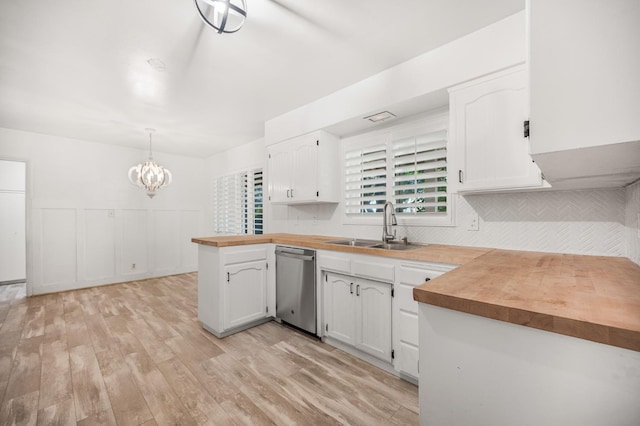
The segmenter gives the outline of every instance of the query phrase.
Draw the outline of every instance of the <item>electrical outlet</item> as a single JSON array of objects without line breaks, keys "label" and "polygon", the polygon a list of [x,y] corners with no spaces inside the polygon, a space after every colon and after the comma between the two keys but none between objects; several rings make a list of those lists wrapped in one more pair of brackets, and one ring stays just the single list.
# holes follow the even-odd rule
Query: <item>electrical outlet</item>
[{"label": "electrical outlet", "polygon": [[134,263],[132,263],[131,268],[133,270],[137,269],[136,268],[136,264]]},{"label": "electrical outlet", "polygon": [[479,218],[478,213],[474,211],[469,217],[468,221],[467,230],[472,231],[478,231],[479,229]]}]

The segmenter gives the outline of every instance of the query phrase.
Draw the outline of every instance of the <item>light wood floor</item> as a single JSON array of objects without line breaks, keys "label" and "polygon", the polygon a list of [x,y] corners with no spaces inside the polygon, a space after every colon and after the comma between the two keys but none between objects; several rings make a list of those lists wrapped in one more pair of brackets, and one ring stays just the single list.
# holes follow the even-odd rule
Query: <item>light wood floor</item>
[{"label": "light wood floor", "polygon": [[197,319],[197,294],[196,273],[26,298],[24,284],[0,286],[0,424],[74,425],[113,424],[123,425],[262,424],[363,424],[418,424],[418,399],[416,387],[334,348],[273,322],[219,340],[202,329]]}]

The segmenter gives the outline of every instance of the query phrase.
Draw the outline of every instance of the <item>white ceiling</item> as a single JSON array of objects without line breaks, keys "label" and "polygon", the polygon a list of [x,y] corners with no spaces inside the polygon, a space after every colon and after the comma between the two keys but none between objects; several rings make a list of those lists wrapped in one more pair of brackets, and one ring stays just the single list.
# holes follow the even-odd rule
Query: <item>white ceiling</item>
[{"label": "white ceiling", "polygon": [[[248,0],[248,20],[238,33],[220,35],[201,22],[192,0],[137,0],[133,1],[87,0],[4,0],[0,2],[0,127],[4,127],[145,149],[148,141],[144,128],[155,127],[154,148],[164,152],[202,157],[263,137],[265,121],[310,102],[524,9],[524,0]],[[165,63],[167,69],[158,71],[147,63],[153,57]]]}]

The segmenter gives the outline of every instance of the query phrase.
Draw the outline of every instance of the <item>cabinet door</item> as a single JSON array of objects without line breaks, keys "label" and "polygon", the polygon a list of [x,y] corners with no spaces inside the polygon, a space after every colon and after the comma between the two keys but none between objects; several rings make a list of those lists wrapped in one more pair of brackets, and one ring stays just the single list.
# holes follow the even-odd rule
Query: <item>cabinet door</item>
[{"label": "cabinet door", "polygon": [[317,140],[314,136],[297,139],[291,146],[292,160],[291,177],[293,202],[302,202],[315,201],[317,198],[318,184],[318,149]]},{"label": "cabinet door", "polygon": [[351,345],[355,345],[355,323],[354,300],[355,283],[353,278],[339,274],[325,273],[325,302],[324,311],[326,324],[325,335],[340,341]]},{"label": "cabinet door", "polygon": [[369,354],[386,361],[391,362],[391,285],[362,279],[356,280],[356,347],[361,350]]},{"label": "cabinet door", "polygon": [[292,156],[289,151],[279,149],[270,151],[268,161],[269,196],[270,202],[285,202],[290,201],[291,189],[291,160]]},{"label": "cabinet door", "polygon": [[224,269],[224,307],[225,311],[224,322],[225,329],[233,328],[261,318],[266,317],[266,260],[262,260],[227,266]]},{"label": "cabinet door", "polygon": [[485,190],[494,190],[542,186],[541,172],[530,157],[528,142],[523,133],[523,123],[527,118],[527,103],[526,78],[524,67],[493,75],[451,90],[452,147],[454,147],[460,172],[458,186],[458,192]]}]

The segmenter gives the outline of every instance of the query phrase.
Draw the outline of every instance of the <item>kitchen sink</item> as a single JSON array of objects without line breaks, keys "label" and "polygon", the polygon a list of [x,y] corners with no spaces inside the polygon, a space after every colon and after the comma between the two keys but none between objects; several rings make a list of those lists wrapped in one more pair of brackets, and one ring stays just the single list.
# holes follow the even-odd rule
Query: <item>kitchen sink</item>
[{"label": "kitchen sink", "polygon": [[411,250],[426,246],[425,245],[410,243],[406,243],[403,241],[392,241],[383,243],[379,240],[353,239],[326,242],[329,244],[333,244],[346,246],[381,249],[386,250]]},{"label": "kitchen sink", "polygon": [[371,248],[382,243],[378,240],[354,239],[345,240],[330,241],[326,243],[346,246],[361,247],[367,247]]},{"label": "kitchen sink", "polygon": [[427,246],[425,245],[410,243],[406,243],[402,241],[391,241],[386,243],[379,243],[371,248],[378,248],[388,250],[411,250]]}]

